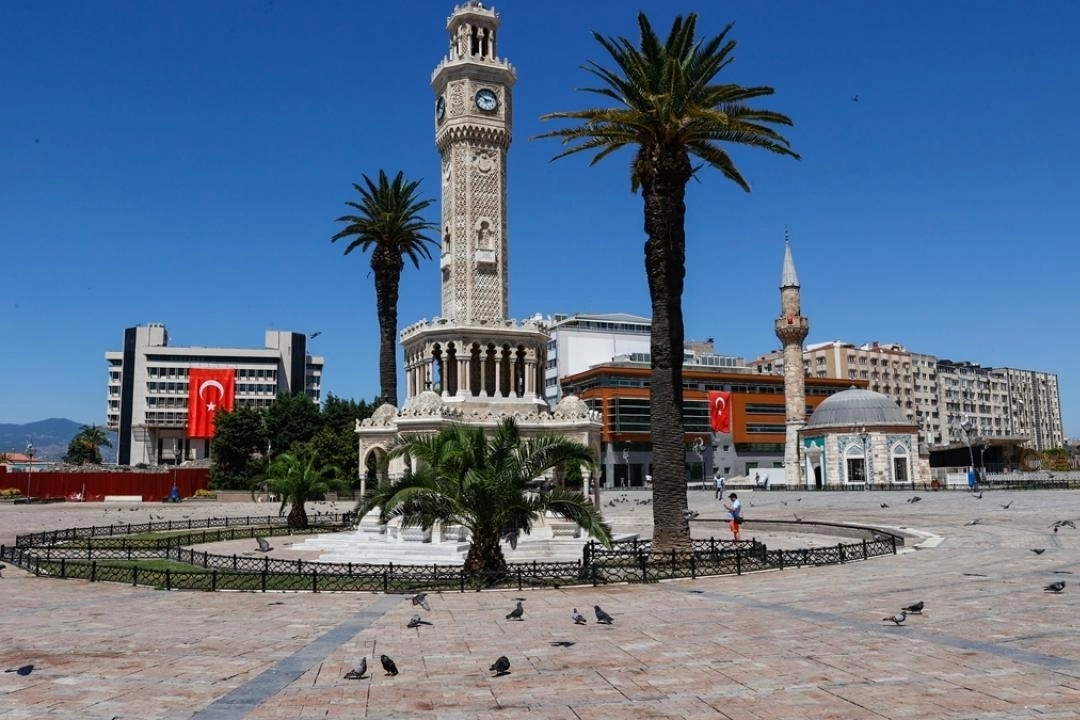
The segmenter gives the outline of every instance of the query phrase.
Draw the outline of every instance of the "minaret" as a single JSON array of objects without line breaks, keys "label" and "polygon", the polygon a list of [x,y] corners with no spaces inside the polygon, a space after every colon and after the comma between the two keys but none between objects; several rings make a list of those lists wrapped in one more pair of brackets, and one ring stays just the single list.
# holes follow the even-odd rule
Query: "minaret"
[{"label": "minaret", "polygon": [[801,314],[800,299],[800,287],[791,251],[789,237],[785,229],[785,250],[780,288],[781,302],[781,313],[775,324],[775,332],[782,345],[784,371],[786,431],[784,460],[785,478],[788,487],[802,487],[799,452],[799,431],[806,423],[806,409],[803,352],[803,343],[809,332],[809,320]]}]

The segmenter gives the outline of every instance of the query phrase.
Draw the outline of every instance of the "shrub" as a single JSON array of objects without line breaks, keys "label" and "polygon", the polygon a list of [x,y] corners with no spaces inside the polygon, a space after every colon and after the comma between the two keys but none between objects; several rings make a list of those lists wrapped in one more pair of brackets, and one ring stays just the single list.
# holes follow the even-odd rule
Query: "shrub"
[{"label": "shrub", "polygon": [[0,488],[0,497],[7,497],[18,496],[22,494],[20,490],[16,488]]},{"label": "shrub", "polygon": [[206,489],[198,489],[195,493],[194,497],[199,498],[216,498],[216,492],[212,490]]}]

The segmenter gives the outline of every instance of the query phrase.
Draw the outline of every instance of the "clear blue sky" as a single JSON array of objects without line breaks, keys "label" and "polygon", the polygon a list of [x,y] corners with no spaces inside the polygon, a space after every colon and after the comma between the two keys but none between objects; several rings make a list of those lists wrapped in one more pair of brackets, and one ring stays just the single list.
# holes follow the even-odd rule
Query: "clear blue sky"
[{"label": "clear blue sky", "polygon": [[[125,326],[163,321],[175,345],[260,347],[267,328],[323,333],[310,346],[326,358],[324,392],[370,400],[378,391],[376,317],[367,257],[328,242],[361,174],[403,170],[437,199],[439,163],[433,140],[432,71],[445,53],[452,1],[368,2],[44,2],[9,0],[0,4],[0,329],[0,422],[26,422],[55,416],[104,423],[107,350],[120,350]],[[664,34],[676,12],[700,11],[700,29],[712,35],[735,20],[736,60],[722,76],[735,83],[776,87],[766,105],[796,119],[788,134],[802,161],[736,148],[731,153],[755,190],[749,195],[713,172],[689,186],[686,325],[689,338],[715,338],[718,351],[752,358],[773,348],[784,231],[789,227],[813,341],[894,342],[945,358],[1058,373],[1067,434],[1080,434],[1080,379],[1077,375],[1076,229],[1080,226],[1080,143],[1068,127],[1078,108],[1080,6],[1070,2],[732,3],[638,2]],[[617,0],[524,2],[502,4],[499,50],[518,70],[509,190],[511,313],[628,312],[647,315],[641,201],[629,192],[627,152],[588,169],[584,157],[549,162],[558,145],[529,138],[549,128],[541,113],[582,108],[594,100],[574,89],[593,82],[579,67],[588,59],[605,60],[590,31],[636,37],[635,8]],[[439,314],[437,265],[404,272],[400,325]]]}]

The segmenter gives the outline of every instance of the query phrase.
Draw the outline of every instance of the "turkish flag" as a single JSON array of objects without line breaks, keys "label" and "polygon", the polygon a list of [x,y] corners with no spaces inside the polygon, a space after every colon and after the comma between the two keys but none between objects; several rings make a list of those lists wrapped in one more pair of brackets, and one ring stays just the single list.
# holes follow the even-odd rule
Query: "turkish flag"
[{"label": "turkish flag", "polygon": [[709,409],[710,425],[713,431],[720,433],[731,433],[731,391],[709,391],[708,396],[710,411]]},{"label": "turkish flag", "polygon": [[235,370],[230,368],[190,368],[189,373],[189,391],[187,436],[193,438],[213,438],[215,430],[214,418],[218,410],[232,411],[234,405],[235,383]]}]

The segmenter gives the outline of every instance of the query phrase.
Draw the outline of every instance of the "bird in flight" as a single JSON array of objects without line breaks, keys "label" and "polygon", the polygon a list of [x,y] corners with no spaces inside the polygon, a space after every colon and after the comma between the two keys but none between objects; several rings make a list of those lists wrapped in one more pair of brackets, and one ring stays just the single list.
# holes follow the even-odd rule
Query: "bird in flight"
[{"label": "bird in flight", "polygon": [[921,501],[921,497],[917,496],[913,496],[913,497],[908,499],[907,502],[910,503],[915,503]]},{"label": "bird in flight", "polygon": [[903,624],[906,619],[907,615],[907,610],[902,610],[900,614],[887,617],[883,618],[883,622],[892,622],[898,626]]},{"label": "bird in flight", "polygon": [[855,102],[859,102],[859,95],[855,95],[852,97],[852,101]]},{"label": "bird in flight", "polygon": [[261,537],[256,537],[257,545],[257,551],[262,552],[268,552],[273,549],[266,539]]},{"label": "bird in flight", "polygon": [[1045,552],[1045,548],[1032,548],[1031,551],[1037,555],[1041,555]]},{"label": "bird in flight", "polygon": [[430,603],[428,602],[426,593],[418,593],[412,597],[411,604],[415,606],[419,605],[425,610],[429,612],[431,611]]},{"label": "bird in flight", "polygon": [[314,339],[321,335],[323,331],[316,331],[311,333],[310,333],[308,337],[310,339]]},{"label": "bird in flight", "polygon": [[1011,499],[1009,502],[1001,505],[1002,509],[1009,509],[1013,502]]}]

